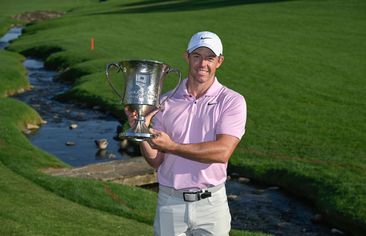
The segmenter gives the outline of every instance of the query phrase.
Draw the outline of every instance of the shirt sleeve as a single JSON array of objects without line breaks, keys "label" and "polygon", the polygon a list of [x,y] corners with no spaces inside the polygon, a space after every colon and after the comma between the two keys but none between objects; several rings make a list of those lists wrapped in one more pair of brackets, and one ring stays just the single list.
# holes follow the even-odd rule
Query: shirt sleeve
[{"label": "shirt sleeve", "polygon": [[247,109],[246,102],[243,96],[237,93],[237,95],[225,100],[220,118],[218,121],[216,129],[216,134],[226,134],[234,136],[241,139],[245,132],[245,128],[247,115]]}]

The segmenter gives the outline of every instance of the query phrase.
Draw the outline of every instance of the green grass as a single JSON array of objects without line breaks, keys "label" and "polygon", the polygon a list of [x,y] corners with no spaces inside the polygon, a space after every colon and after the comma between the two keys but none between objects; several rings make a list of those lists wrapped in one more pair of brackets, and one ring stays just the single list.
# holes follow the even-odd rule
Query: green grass
[{"label": "green grass", "polygon": [[[161,4],[127,6],[127,2],[140,3],[136,1],[109,1],[101,3],[94,1],[82,1],[78,7],[68,10],[72,3],[52,1],[50,5],[67,12],[64,17],[27,26],[24,35],[10,46],[11,50],[45,58],[47,66],[64,71],[62,79],[75,81],[73,89],[62,97],[100,105],[107,109],[122,112],[118,101],[104,79],[104,68],[107,63],[129,58],[143,58],[163,61],[186,72],[187,67],[182,57],[190,35],[199,30],[212,30],[221,36],[224,46],[225,61],[217,76],[222,83],[244,95],[248,104],[247,132],[230,161],[230,169],[257,180],[278,185],[312,201],[336,225],[356,232],[366,228],[366,190],[365,186],[366,172],[366,122],[366,102],[364,98],[366,67],[366,3],[360,0],[290,1],[229,1],[210,0],[206,1],[154,1]],[[113,204],[103,209],[104,204],[94,205],[93,200],[79,199],[72,191],[75,185],[89,186],[89,183],[42,177],[38,183],[59,194],[66,190],[66,198],[86,205],[112,212]],[[133,216],[125,209],[115,213],[144,222],[151,222],[151,217],[146,217],[138,210]],[[13,14],[26,10],[7,3],[5,9]],[[92,183],[86,195],[104,188],[97,183]],[[169,76],[165,84],[167,88],[176,85],[175,76]],[[95,37],[95,51],[90,50],[90,38]],[[16,170],[23,176],[31,177],[29,173]],[[58,183],[65,183],[61,190],[57,190]],[[46,9],[40,0],[38,8]]]},{"label": "green grass", "polygon": [[0,206],[2,210],[0,212],[0,234],[3,235],[102,235],[126,235],[127,233],[131,235],[152,235],[152,227],[142,223],[139,223],[133,220],[121,219],[121,217],[98,210],[91,209],[56,195],[42,188],[33,182],[15,173],[10,170],[0,162],[0,177],[2,180],[0,183]]},{"label": "green grass", "polygon": [[0,97],[5,97],[9,95],[14,94],[22,89],[29,89],[30,86],[27,78],[25,68],[18,62],[24,59],[22,56],[16,53],[3,50],[0,50],[0,60],[4,66],[0,67],[0,73],[2,76],[1,81],[2,85],[0,87]]}]

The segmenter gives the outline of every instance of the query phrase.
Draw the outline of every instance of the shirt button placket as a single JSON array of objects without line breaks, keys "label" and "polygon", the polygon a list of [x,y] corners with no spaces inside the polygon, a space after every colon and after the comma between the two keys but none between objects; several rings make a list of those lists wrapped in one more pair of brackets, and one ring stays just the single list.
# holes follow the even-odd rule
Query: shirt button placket
[{"label": "shirt button placket", "polygon": [[192,104],[192,115],[195,115],[197,111],[197,100],[194,100]]}]

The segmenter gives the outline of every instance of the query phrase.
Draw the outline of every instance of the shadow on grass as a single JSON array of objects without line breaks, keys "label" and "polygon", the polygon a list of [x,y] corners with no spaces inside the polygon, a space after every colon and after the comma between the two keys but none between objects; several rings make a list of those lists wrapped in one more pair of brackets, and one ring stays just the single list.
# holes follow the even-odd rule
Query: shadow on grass
[{"label": "shadow on grass", "polygon": [[111,11],[105,12],[101,12],[98,14],[110,14],[133,13],[140,13],[163,12],[190,11],[195,10],[202,10],[206,9],[226,7],[246,4],[267,3],[280,2],[289,1],[291,0],[199,0],[201,1],[193,0],[179,0],[175,1],[169,0],[143,0],[143,1],[127,4],[121,4],[119,9]]}]

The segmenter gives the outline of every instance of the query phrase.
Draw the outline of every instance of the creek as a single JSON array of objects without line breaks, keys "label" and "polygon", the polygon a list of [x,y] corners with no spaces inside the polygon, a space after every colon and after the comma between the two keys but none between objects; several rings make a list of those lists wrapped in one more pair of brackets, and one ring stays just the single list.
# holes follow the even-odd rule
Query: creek
[{"label": "creek", "polygon": [[[42,117],[47,123],[43,125],[35,133],[26,134],[32,143],[74,167],[83,166],[94,163],[133,158],[133,155],[120,151],[120,143],[113,138],[116,134],[116,128],[120,125],[116,118],[99,111],[98,107],[91,108],[78,104],[59,102],[54,97],[68,90],[71,86],[54,80],[60,73],[45,69],[42,61],[32,58],[27,58],[23,63],[28,73],[28,79],[33,88],[29,91],[14,97],[32,106]],[[292,235],[321,236],[334,235],[339,233],[317,220],[319,216],[315,210],[307,204],[285,193],[275,186],[264,186],[252,184],[246,178],[230,178],[226,185],[232,219],[232,228],[264,232],[276,235]],[[0,39],[0,48],[5,48],[8,43],[21,35],[21,28],[13,28]],[[107,152],[100,153],[96,147],[94,141],[102,138],[108,140],[109,144]],[[71,129],[70,124],[76,124],[77,128]]]}]

